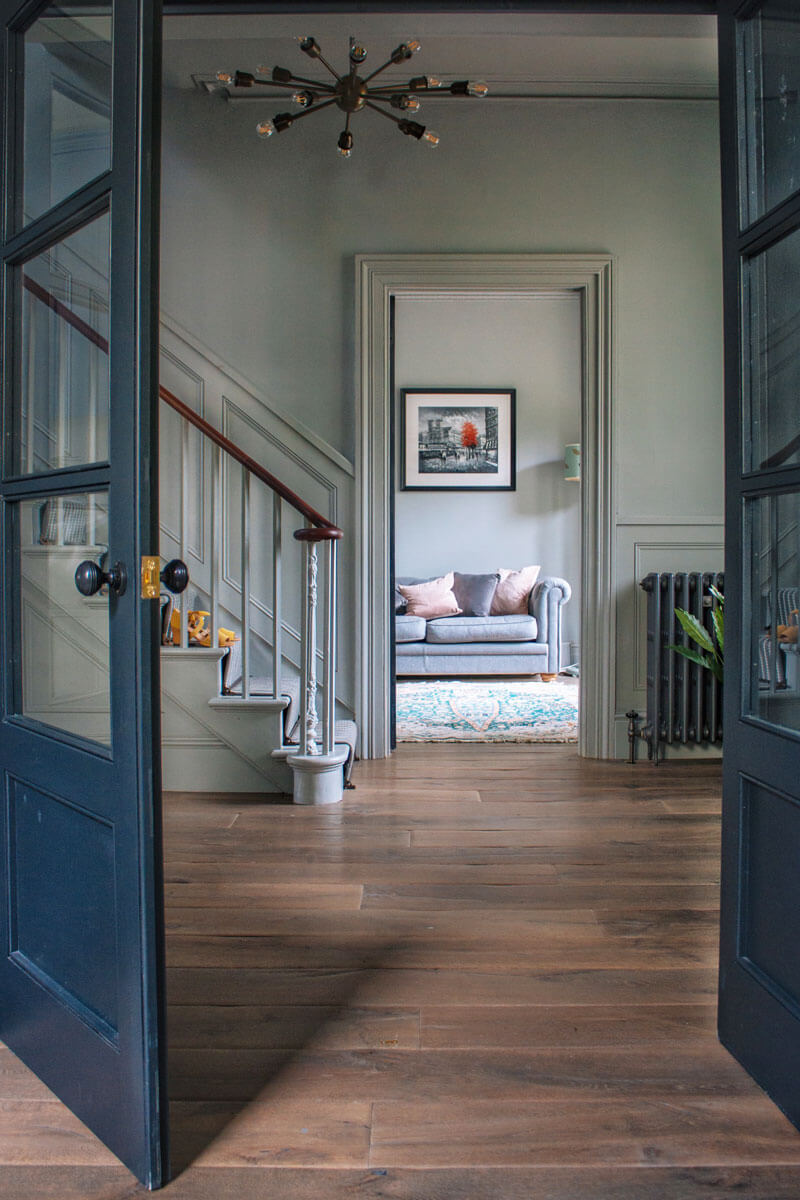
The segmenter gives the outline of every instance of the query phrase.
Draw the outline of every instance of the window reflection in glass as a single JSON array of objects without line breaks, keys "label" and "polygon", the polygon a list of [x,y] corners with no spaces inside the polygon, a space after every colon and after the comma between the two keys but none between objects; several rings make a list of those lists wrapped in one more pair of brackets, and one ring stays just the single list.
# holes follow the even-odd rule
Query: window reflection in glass
[{"label": "window reflection in glass", "polygon": [[741,224],[746,227],[800,188],[800,43],[800,10],[782,0],[766,0],[751,18],[741,23],[739,100],[745,137],[741,158]]},{"label": "window reflection in glass", "polygon": [[748,540],[751,601],[751,626],[745,647],[745,712],[780,727],[800,730],[800,643],[798,639],[800,616],[800,493],[790,492],[756,498],[747,502],[746,527]]},{"label": "window reflection in glass", "polygon": [[94,597],[80,595],[74,581],[75,568],[86,558],[101,562],[108,548],[107,493],[67,493],[19,503],[19,573],[22,653],[21,710],[25,716],[104,745],[110,745],[109,602],[105,587]]},{"label": "window reflection in glass", "polygon": [[800,231],[795,231],[746,262],[744,269],[744,345],[750,347],[750,360],[744,364],[744,381],[750,438],[745,438],[744,470],[762,470],[800,463],[800,312]]},{"label": "window reflection in glass", "polygon": [[13,407],[16,427],[14,472],[25,474],[107,460],[108,454],[109,374],[109,299],[110,219],[106,212],[92,222],[21,266],[22,345],[19,395]]},{"label": "window reflection in glass", "polygon": [[110,168],[111,51],[111,9],[107,3],[52,5],[29,27],[24,36],[24,97],[23,220],[27,224]]}]

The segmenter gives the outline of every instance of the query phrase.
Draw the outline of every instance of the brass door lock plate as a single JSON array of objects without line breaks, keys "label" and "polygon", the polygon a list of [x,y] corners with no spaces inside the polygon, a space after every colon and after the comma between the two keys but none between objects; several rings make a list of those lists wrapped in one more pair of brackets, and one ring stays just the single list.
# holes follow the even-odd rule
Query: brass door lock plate
[{"label": "brass door lock plate", "polygon": [[144,556],[141,559],[141,598],[146,599],[158,599],[161,591],[160,570],[160,557]]}]

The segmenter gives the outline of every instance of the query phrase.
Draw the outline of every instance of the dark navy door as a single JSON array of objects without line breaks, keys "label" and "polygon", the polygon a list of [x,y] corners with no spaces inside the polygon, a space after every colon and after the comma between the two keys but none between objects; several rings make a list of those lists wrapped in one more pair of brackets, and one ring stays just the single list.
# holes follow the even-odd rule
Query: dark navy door
[{"label": "dark navy door", "polygon": [[57,4],[0,0],[3,25],[2,394],[2,711],[0,722],[0,829],[3,841],[0,892],[0,1036],[148,1186],[158,1186],[165,1179],[166,1111],[162,1054],[162,932],[157,601],[140,598],[139,562],[158,547],[155,456],[157,313],[155,174],[158,18],[154,0],[84,0]]},{"label": "dark navy door", "polygon": [[800,204],[800,3],[796,0],[765,0],[744,5],[725,0],[719,17],[723,149],[726,319],[726,412],[727,504],[725,718],[722,921],[719,1026],[722,1041],[795,1123],[800,1125],[800,690]]}]

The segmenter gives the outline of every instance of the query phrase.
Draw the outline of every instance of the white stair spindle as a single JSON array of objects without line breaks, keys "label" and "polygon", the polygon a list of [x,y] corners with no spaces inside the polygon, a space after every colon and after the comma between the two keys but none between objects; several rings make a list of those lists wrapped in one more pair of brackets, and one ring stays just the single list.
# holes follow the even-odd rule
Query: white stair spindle
[{"label": "white stair spindle", "polygon": [[219,639],[219,595],[221,575],[220,564],[220,555],[222,540],[221,514],[222,510],[222,450],[215,444],[212,449],[211,479],[210,484],[211,528],[210,534],[211,538],[210,610],[210,647],[217,647]]},{"label": "white stair spindle", "polygon": [[304,577],[302,627],[301,722],[301,755],[315,755],[320,752],[317,743],[318,729],[317,713],[316,640],[317,594],[318,586],[318,555],[316,542],[304,542]]},{"label": "white stair spindle", "polygon": [[[180,487],[179,557],[183,562],[187,562],[187,549],[190,506],[188,471],[190,438],[190,427],[185,420],[181,428],[180,463],[179,479]],[[188,647],[188,623],[189,601],[188,589],[184,589],[179,598],[180,624],[180,646],[184,648]]]},{"label": "white stair spindle", "polygon": [[55,460],[48,465],[55,467],[62,467],[67,465],[69,445],[71,397],[71,368],[70,356],[71,348],[69,324],[55,314],[54,318],[57,324],[58,358],[58,388],[57,397],[58,403],[57,414]]},{"label": "white stair spindle", "polygon": [[323,666],[323,755],[332,753],[335,743],[335,681],[336,659],[336,628],[337,548],[335,539],[330,539],[325,544],[327,548],[327,567],[325,576]]},{"label": "white stair spindle", "polygon": [[25,293],[25,303],[27,307],[27,322],[26,326],[28,333],[27,375],[25,392],[27,403],[25,426],[26,432],[26,461],[25,466],[28,473],[34,472],[35,407],[36,385],[37,380],[36,365],[36,337],[37,315],[36,306],[30,294]]},{"label": "white stair spindle", "polygon": [[273,593],[272,597],[273,619],[273,696],[277,698],[282,693],[282,628],[283,624],[282,611],[282,502],[280,496],[273,492]]},{"label": "white stair spindle", "polygon": [[[86,348],[88,360],[88,461],[93,462],[97,460],[97,428],[100,366],[99,359],[100,349],[90,342]],[[89,493],[88,505],[87,536],[88,545],[96,545],[96,499],[94,493]]]},{"label": "white stair spindle", "polygon": [[241,628],[242,650],[242,699],[248,699],[250,695],[250,599],[251,582],[250,563],[250,473],[242,466],[241,525],[241,565],[240,569],[241,587]]}]

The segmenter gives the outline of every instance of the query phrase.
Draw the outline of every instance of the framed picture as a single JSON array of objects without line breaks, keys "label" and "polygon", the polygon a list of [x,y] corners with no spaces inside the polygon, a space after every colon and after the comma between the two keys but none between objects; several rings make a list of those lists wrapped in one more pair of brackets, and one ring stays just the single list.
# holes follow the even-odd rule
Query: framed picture
[{"label": "framed picture", "polygon": [[409,388],[401,390],[401,486],[403,490],[515,490],[515,389],[472,389]]}]

